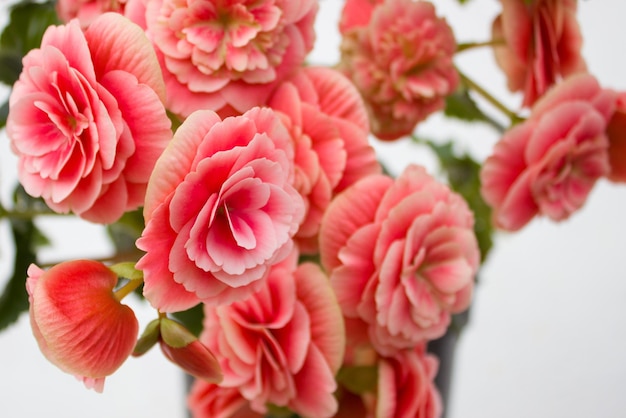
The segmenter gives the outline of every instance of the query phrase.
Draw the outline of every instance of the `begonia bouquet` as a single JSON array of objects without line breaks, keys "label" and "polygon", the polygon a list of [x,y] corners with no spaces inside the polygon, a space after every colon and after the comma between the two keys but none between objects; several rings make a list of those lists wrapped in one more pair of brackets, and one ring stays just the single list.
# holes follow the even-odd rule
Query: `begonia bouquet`
[{"label": "begonia bouquet", "polygon": [[[457,330],[472,299],[476,276],[491,247],[494,230],[518,231],[539,215],[560,222],[581,208],[598,179],[626,180],[626,96],[604,86],[586,70],[575,0],[500,0],[501,13],[490,22],[490,39],[458,39],[434,0],[345,0],[332,27],[341,39],[336,62],[321,65],[310,58],[320,26],[318,12],[334,0],[59,0],[15,2],[0,40],[0,79],[12,89],[2,109],[2,124],[15,158],[18,183],[11,202],[1,202],[0,215],[10,224],[15,247],[14,271],[0,300],[0,327],[5,328],[27,309],[34,338],[45,358],[96,391],[131,356],[139,357],[158,344],[165,357],[196,379],[189,389],[188,408],[195,417],[441,417],[446,395],[436,343]],[[35,220],[53,215],[72,216],[105,227],[115,252],[99,259],[68,259],[49,264],[38,261],[38,248],[47,241]],[[420,135],[419,124],[435,113],[457,123],[483,124],[501,137],[486,160],[478,162],[456,145]],[[455,56],[476,49],[491,49],[507,85],[521,99],[511,111],[455,63]],[[400,140],[412,144],[411,164],[381,159],[377,147]],[[126,297],[138,298],[155,309],[153,321],[140,324]],[[436,172],[419,162],[424,153],[437,158]]]}]

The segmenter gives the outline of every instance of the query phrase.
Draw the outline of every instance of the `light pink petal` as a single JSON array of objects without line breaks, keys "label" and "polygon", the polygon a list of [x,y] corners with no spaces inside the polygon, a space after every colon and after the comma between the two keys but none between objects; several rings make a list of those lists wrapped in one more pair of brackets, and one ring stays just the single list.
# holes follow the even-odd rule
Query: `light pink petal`
[{"label": "light pink petal", "polygon": [[135,75],[140,84],[145,84],[154,90],[162,102],[165,102],[165,87],[158,62],[153,48],[145,33],[140,27],[118,13],[106,13],[94,20],[85,32],[85,36],[89,45],[95,70],[98,78],[103,77],[106,73],[116,70],[122,70]]}]

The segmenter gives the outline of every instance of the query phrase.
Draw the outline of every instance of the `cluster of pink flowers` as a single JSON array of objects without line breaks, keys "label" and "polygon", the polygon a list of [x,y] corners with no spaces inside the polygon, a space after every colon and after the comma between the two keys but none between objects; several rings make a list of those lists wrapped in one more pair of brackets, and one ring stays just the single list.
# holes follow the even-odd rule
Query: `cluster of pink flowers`
[{"label": "cluster of pink flowers", "polygon": [[[318,8],[316,0],[58,0],[58,16],[68,23],[47,29],[39,48],[29,52],[11,95],[7,132],[18,161],[19,180],[30,195],[42,198],[51,209],[102,224],[115,223],[127,212],[143,208],[144,228],[135,245],[144,252],[132,267],[85,260],[63,262],[45,271],[32,264],[27,284],[33,333],[46,358],[101,392],[105,379],[131,355],[140,355],[158,343],[166,357],[197,378],[189,397],[189,409],[198,417],[253,417],[284,408],[305,417],[439,417],[444,406],[434,382],[439,360],[427,351],[428,342],[445,335],[453,315],[469,309],[481,256],[474,228],[474,215],[463,197],[413,163],[394,178],[384,173],[370,142],[370,134],[387,141],[410,135],[420,121],[445,107],[445,101],[461,84],[453,59],[457,46],[452,30],[430,2],[407,0],[346,0],[341,19],[341,60],[336,69],[303,65],[316,40],[313,25]],[[574,0],[502,0],[503,11],[493,24],[495,54],[512,90],[521,90],[531,116],[508,129],[480,171],[483,198],[494,210],[493,224],[506,230],[519,230],[538,214],[560,221],[581,207],[598,178],[626,181],[626,97],[603,87],[585,70]],[[132,310],[120,300],[138,287],[159,315],[138,338],[139,326]],[[169,315],[203,304],[203,331],[197,337]],[[342,370],[374,371],[375,382],[358,390],[342,379]]]}]

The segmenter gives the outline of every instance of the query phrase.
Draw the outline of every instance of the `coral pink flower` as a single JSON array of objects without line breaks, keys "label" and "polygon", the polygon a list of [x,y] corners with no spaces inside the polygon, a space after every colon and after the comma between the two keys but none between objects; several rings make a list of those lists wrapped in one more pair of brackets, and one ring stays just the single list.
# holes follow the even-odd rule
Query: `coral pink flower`
[{"label": "coral pink flower", "polygon": [[343,7],[340,18],[339,27],[340,32],[342,35],[346,35],[348,31],[356,28],[363,27],[368,25],[375,7],[377,5],[384,3],[384,0],[346,0]]},{"label": "coral pink flower", "polygon": [[343,75],[332,69],[317,67],[306,67],[279,86],[269,101],[269,106],[283,116],[283,120],[294,140],[296,172],[295,187],[304,198],[307,209],[306,216],[295,237],[301,252],[314,253],[318,251],[317,237],[322,216],[333,195],[364,176],[382,172],[374,151],[368,141],[368,125],[367,114],[359,94],[354,87]]},{"label": "coral pink flower", "polygon": [[626,91],[618,94],[616,105],[616,109],[608,124],[607,133],[609,140],[609,158],[611,169],[608,177],[611,181],[620,182],[626,182]]},{"label": "coral pink flower", "polygon": [[496,145],[492,155],[485,162],[481,170],[482,194],[485,200],[493,209],[494,222],[500,228],[513,231],[523,228],[535,215],[544,215],[556,221],[564,220],[583,205],[596,180],[610,173],[608,149],[609,142],[605,132],[615,106],[615,93],[601,88],[593,76],[586,74],[580,74],[569,78],[551,90],[535,104],[529,119],[511,128]]},{"label": "coral pink flower", "polygon": [[202,109],[220,110],[229,115],[243,112],[254,106],[263,105],[276,84],[302,63],[306,54],[312,49],[314,40],[313,22],[318,8],[316,0],[290,1],[286,0],[155,0],[148,3],[146,15],[147,28],[160,58],[167,87],[167,106],[173,113],[185,117],[195,110]]},{"label": "coral pink flower", "polygon": [[292,185],[294,173],[294,151],[289,134],[272,109],[255,108],[240,116],[222,120],[212,111],[196,111],[178,128],[170,144],[157,163],[149,184],[144,207],[145,229],[136,245],[148,253],[136,264],[144,273],[144,294],[157,309],[168,312],[188,309],[201,301],[210,304],[231,302],[249,295],[259,288],[271,265],[283,260],[291,251],[294,235],[304,215],[304,202]]},{"label": "coral pink flower", "polygon": [[336,197],[329,207],[323,220],[320,232],[321,262],[329,273],[331,281],[345,317],[361,319],[367,324],[370,340],[380,354],[389,355],[400,349],[412,347],[426,339],[433,339],[443,335],[449,323],[451,314],[465,310],[469,304],[473,287],[473,279],[479,263],[479,250],[473,230],[473,215],[464,200],[444,185],[438,183],[420,167],[411,165],[395,180],[383,175],[369,176],[358,182]]},{"label": "coral pink flower", "polygon": [[378,372],[378,384],[376,400],[376,418],[402,418],[406,417],[437,418],[441,416],[443,407],[440,395],[434,383],[438,367],[438,360],[433,356],[426,353],[425,346],[421,345],[415,349],[402,351],[390,358],[380,358]]},{"label": "coral pink flower", "polygon": [[193,385],[187,400],[188,406],[191,413],[194,418],[263,418],[265,415],[251,410],[249,401],[243,397],[237,388],[233,387],[221,387],[215,384],[200,380],[196,380]]},{"label": "coral pink flower", "polygon": [[130,355],[137,339],[138,323],[132,310],[118,301],[112,291],[117,282],[117,276],[103,264],[89,260],[78,260],[59,263],[45,272],[33,264],[29,267],[26,285],[30,303],[30,319],[33,332],[41,350],[47,359],[64,371],[75,375],[89,387],[101,392],[103,389],[105,377],[115,372]]},{"label": "coral pink flower", "polygon": [[12,149],[19,156],[18,177],[28,194],[42,198],[53,210],[64,213],[70,211],[90,221],[101,223],[113,223],[126,211],[135,209],[142,205],[148,179],[158,157],[171,137],[170,124],[161,100],[164,96],[164,87],[158,63],[150,43],[140,28],[118,14],[108,13],[96,19],[84,34],[75,20],[65,26],[49,27],[43,38],[41,48],[29,52],[23,61],[24,69],[11,94],[7,130]]},{"label": "coral pink flower", "polygon": [[459,79],[451,59],[456,49],[456,44],[452,31],[443,18],[437,18],[433,5],[426,1],[390,0],[374,7],[369,25],[362,27],[354,26],[344,34],[340,68],[354,83],[363,96],[370,115],[372,131],[379,138],[389,140],[410,134],[416,125],[430,114],[443,108],[445,104],[445,97],[456,89]]},{"label": "coral pink flower", "polygon": [[304,263],[296,267],[298,254],[294,251],[291,257],[273,267],[266,281],[257,293],[246,299],[227,306],[205,307],[205,328],[200,338],[215,354],[220,361],[225,378],[220,386],[227,388],[238,388],[243,398],[249,400],[251,409],[259,413],[266,413],[268,403],[281,407],[287,407],[299,415],[322,418],[331,416],[337,411],[337,401],[333,395],[336,388],[335,375],[341,365],[344,349],[344,328],[340,310],[327,278],[316,264]]},{"label": "coral pink flower", "polygon": [[581,54],[582,38],[576,16],[577,5],[576,0],[502,0],[502,13],[493,23],[493,39],[504,39],[506,45],[494,47],[494,51],[497,62],[507,76],[509,90],[514,91],[523,91],[524,96],[523,106],[530,106],[547,91],[549,87],[557,83],[561,78],[579,72],[586,71],[586,65]]}]

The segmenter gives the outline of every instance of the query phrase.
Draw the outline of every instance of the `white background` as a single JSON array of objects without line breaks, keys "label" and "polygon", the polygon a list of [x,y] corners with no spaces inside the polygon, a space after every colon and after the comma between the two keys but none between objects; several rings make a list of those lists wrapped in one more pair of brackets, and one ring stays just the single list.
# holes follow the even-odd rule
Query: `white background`
[{"label": "white background", "polygon": [[[623,417],[626,409],[626,252],[626,185],[615,185],[600,180],[584,208],[566,222],[556,224],[538,218],[519,233],[498,235],[495,247],[480,274],[469,324],[462,336],[456,358],[454,383],[448,418],[596,417],[611,418]],[[59,371],[41,356],[29,328],[27,315],[0,336],[0,417],[33,417],[49,415],[68,417],[184,417],[183,375],[163,357],[157,348],[141,359],[129,359],[117,373],[106,380],[104,395],[86,390],[74,378]],[[615,0],[579,0],[579,18],[585,40],[583,50],[590,70],[604,86],[626,91],[625,27],[626,2]],[[40,223],[54,240],[55,248],[41,252],[42,261],[107,255],[109,249],[100,229],[80,221],[66,223],[47,220]],[[488,40],[491,21],[498,12],[499,3],[493,0],[472,0],[462,8],[453,0],[435,0],[439,15],[446,17],[460,42]],[[419,134],[440,139],[459,138],[459,146],[482,160],[498,137],[488,128],[461,125],[434,115],[417,130]],[[513,108],[517,106],[521,98],[507,93],[503,76],[495,69],[491,52],[484,50],[458,55],[457,65]],[[338,59],[336,25],[341,1],[322,0],[317,22],[318,42],[309,62],[333,65]],[[376,145],[382,157],[398,171],[409,162],[422,163],[434,171],[433,159],[426,150],[411,147],[405,142]],[[15,178],[15,162],[3,136],[0,142],[2,201],[6,203]],[[0,286],[8,272],[12,254],[5,222],[0,223]],[[145,305],[129,301],[138,311],[142,326],[155,316]]]}]

